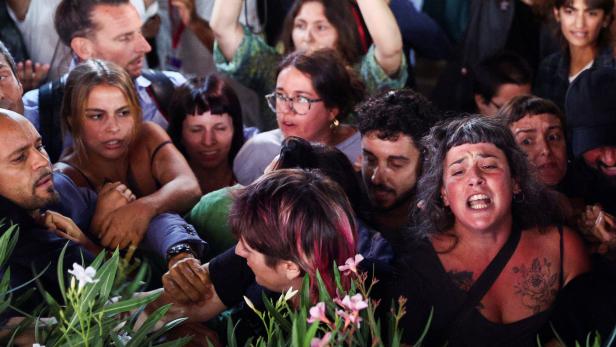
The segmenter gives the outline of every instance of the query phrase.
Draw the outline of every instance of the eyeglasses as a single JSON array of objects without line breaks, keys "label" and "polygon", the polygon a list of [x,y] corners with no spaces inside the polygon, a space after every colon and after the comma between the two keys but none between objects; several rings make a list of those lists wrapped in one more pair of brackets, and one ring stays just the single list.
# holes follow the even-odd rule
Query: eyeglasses
[{"label": "eyeglasses", "polygon": [[[281,93],[277,92],[272,93],[265,96],[270,109],[274,112],[280,111],[287,112],[291,110],[295,113],[299,115],[304,115],[308,113],[313,103],[324,101],[321,99],[313,99],[303,96],[299,96],[289,97]],[[286,109],[282,108],[286,105]]]}]

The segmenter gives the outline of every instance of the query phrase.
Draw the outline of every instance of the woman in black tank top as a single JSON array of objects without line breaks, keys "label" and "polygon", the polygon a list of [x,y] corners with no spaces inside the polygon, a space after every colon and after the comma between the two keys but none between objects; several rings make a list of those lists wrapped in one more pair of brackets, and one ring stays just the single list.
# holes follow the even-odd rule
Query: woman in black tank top
[{"label": "woman in black tank top", "polygon": [[535,344],[536,337],[549,319],[549,314],[557,293],[570,280],[588,269],[588,259],[581,242],[569,229],[553,226],[558,220],[557,205],[546,189],[531,176],[524,153],[518,148],[510,132],[496,121],[478,116],[455,119],[435,127],[425,139],[426,156],[424,174],[418,182],[418,207],[412,214],[412,236],[407,253],[401,257],[394,294],[407,296],[407,314],[402,322],[406,342],[416,342],[431,310],[434,314],[423,345],[476,346],[523,346]]},{"label": "woman in black tank top", "polygon": [[[55,167],[69,176],[77,185],[91,189],[99,194],[97,212],[91,223],[91,230],[99,236],[101,245],[110,248],[125,248],[130,245],[138,246],[152,218],[164,212],[184,213],[195,204],[200,196],[200,190],[197,181],[182,155],[175,149],[165,131],[156,124],[142,121],[138,97],[132,81],[127,72],[112,63],[98,60],[89,60],[74,68],[68,77],[61,115],[63,129],[70,134],[74,142],[73,151],[62,159]],[[100,202],[117,187],[125,197],[106,204]],[[115,187],[109,188],[110,183]]]}]

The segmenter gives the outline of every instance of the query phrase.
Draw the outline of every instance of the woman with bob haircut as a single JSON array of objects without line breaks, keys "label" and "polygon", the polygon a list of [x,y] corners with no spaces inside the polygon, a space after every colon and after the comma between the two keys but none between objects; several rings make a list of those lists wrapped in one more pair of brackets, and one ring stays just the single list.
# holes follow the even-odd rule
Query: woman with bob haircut
[{"label": "woman with bob haircut", "polygon": [[[211,319],[227,308],[240,304],[245,294],[258,306],[263,289],[278,293],[292,289],[300,291],[305,274],[310,278],[310,297],[313,302],[318,301],[317,271],[331,296],[336,294],[336,287],[333,271],[333,263],[342,264],[356,253],[356,226],[352,207],[340,186],[317,170],[281,169],[267,173],[253,183],[234,192],[234,199],[229,219],[232,231],[238,241],[235,247],[216,257],[202,267],[209,275],[212,286],[212,296],[196,304],[205,295],[199,282],[187,280],[182,271],[166,274],[163,278],[165,293],[159,302],[175,302],[171,313],[166,318],[187,316],[190,321],[202,322]],[[341,278],[343,287],[347,288],[350,284],[348,278]],[[185,295],[175,296],[179,287],[184,288]],[[292,305],[297,305],[297,296],[292,300]]]},{"label": "woman with bob haircut", "polygon": [[280,151],[282,141],[289,136],[296,136],[312,142],[316,142],[337,147],[354,163],[361,153],[361,135],[354,126],[343,124],[357,103],[364,98],[364,86],[356,77],[352,70],[346,68],[334,50],[326,49],[311,52],[295,52],[285,57],[278,67],[276,86],[266,98],[270,108],[276,113],[277,129],[255,135],[241,149],[235,159],[233,169],[239,183],[248,185],[261,175],[272,160]]},{"label": "woman with bob haircut", "polygon": [[548,320],[557,293],[574,278],[589,269],[589,261],[582,242],[571,229],[553,224],[557,219],[557,206],[545,187],[537,182],[529,171],[526,155],[518,148],[510,131],[495,120],[477,116],[450,120],[433,127],[424,140],[426,160],[424,174],[417,183],[418,206],[412,214],[414,236],[407,252],[401,260],[394,296],[403,295],[409,298],[406,310],[413,313],[404,317],[401,324],[406,333],[405,342],[415,342],[432,307],[434,312],[429,333],[424,341],[425,345],[441,345],[446,341],[450,346],[467,345],[530,345],[536,343],[536,336]]},{"label": "woman with bob haircut", "polygon": [[203,78],[194,78],[176,90],[174,95],[171,109],[172,117],[168,132],[174,144],[186,158],[197,178],[203,194],[229,186],[235,185],[236,181],[232,171],[232,163],[237,153],[244,143],[244,132],[241,109],[238,97],[232,87],[219,76],[213,74]]},{"label": "woman with bob haircut", "polygon": [[[326,48],[336,50],[344,60],[345,65],[353,66],[371,93],[384,89],[402,88],[405,84],[408,76],[401,35],[394,16],[385,0],[357,0],[360,13],[374,42],[367,53],[363,56],[358,33],[358,25],[351,5],[348,1],[332,0],[295,0],[283,24],[282,42],[285,55],[298,51],[309,52]],[[228,74],[241,83],[254,90],[260,95],[265,95],[273,89],[277,73],[275,67],[281,59],[281,54],[248,29],[238,22],[242,6],[242,0],[224,1],[220,0],[215,3],[210,23],[216,39],[213,54],[218,70]],[[262,112],[262,116],[272,118],[266,107]],[[270,122],[271,129],[276,124]]]},{"label": "woman with bob haircut", "polygon": [[[107,248],[137,247],[144,236],[151,220],[167,212],[183,213],[195,204],[200,195],[198,183],[181,153],[174,147],[165,131],[159,126],[150,122],[142,122],[138,98],[130,76],[120,67],[112,63],[99,60],[89,60],[74,68],[68,76],[61,112],[61,121],[64,132],[70,134],[74,140],[74,150],[57,163],[55,168],[70,177],[76,185],[92,191],[98,194],[97,210],[91,222],[91,231],[100,238],[100,243]],[[170,226],[165,227],[162,234],[157,234],[154,241],[161,256],[165,257],[168,243],[177,240],[174,235],[182,235],[179,240],[191,239],[184,252],[180,252],[172,256],[196,256],[200,254],[203,241],[185,229],[186,223],[177,216],[182,225],[180,234]],[[108,197],[116,192],[122,193],[120,197]],[[169,264],[171,260],[167,252]]]}]

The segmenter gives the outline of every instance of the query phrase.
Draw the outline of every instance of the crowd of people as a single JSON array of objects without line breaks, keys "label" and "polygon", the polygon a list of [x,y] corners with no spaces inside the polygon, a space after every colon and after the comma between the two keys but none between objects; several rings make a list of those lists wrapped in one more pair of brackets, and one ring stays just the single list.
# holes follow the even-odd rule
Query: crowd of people
[{"label": "crowd of people", "polygon": [[[91,262],[101,251],[119,249],[150,264],[152,275],[144,289],[164,288],[158,304],[173,303],[169,317],[188,317],[190,324],[204,325],[231,307],[243,315],[240,331],[247,337],[264,332],[249,323],[253,312],[242,304],[245,296],[258,304],[262,297],[309,285],[310,297],[316,304],[319,280],[333,297],[337,294],[333,267],[360,253],[366,259],[361,268],[380,280],[374,298],[387,302],[404,295],[407,313],[401,321],[404,342],[411,345],[424,334],[425,321],[431,320],[422,344],[429,346],[520,346],[585,340],[589,331],[608,336],[616,326],[616,56],[613,0],[470,0],[461,5],[466,29],[452,34],[445,17],[422,11],[421,0],[169,0],[52,0],[6,1],[0,3],[0,210],[3,225],[18,224],[19,237],[7,264],[16,294],[35,287],[35,296],[3,314],[1,324],[36,307],[36,285],[28,281],[43,270],[38,282],[53,296],[60,296],[55,269],[62,253],[64,266]],[[447,61],[431,96],[417,92],[414,71],[418,56]],[[348,277],[339,284],[349,288]]]}]

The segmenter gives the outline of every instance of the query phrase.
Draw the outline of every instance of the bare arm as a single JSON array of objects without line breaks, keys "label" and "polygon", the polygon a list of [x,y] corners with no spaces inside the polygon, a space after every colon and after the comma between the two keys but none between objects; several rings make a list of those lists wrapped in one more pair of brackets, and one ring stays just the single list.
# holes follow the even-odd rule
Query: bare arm
[{"label": "bare arm", "polygon": [[227,60],[231,60],[235,54],[244,37],[243,30],[239,22],[239,18],[241,11],[243,0],[216,0],[214,6],[212,16],[210,21],[210,25],[222,53]]},{"label": "bare arm", "polygon": [[356,0],[375,46],[375,56],[378,63],[388,75],[393,76],[398,72],[402,63],[403,53],[403,48],[402,37],[394,16],[385,0]]},{"label": "bare arm", "polygon": [[567,227],[563,227],[564,229],[563,235],[564,257],[564,261],[563,265],[564,269],[564,276],[563,276],[565,284],[574,278],[583,273],[590,271],[591,267],[589,255],[581,239],[576,232]]},{"label": "bare arm", "polygon": [[[147,205],[152,209],[153,215],[157,215],[166,212],[176,212],[181,214],[186,212],[196,204],[201,195],[200,187],[196,178],[184,157],[172,144],[162,146],[156,155],[152,164],[152,175],[162,187],[155,192],[136,200],[141,203]],[[166,141],[170,141],[169,137],[163,129],[152,123],[146,122],[141,126],[145,128],[141,136],[148,136],[152,145],[151,151],[157,146]]]}]

